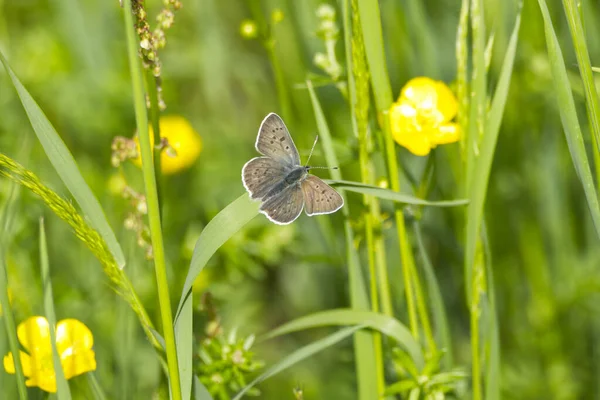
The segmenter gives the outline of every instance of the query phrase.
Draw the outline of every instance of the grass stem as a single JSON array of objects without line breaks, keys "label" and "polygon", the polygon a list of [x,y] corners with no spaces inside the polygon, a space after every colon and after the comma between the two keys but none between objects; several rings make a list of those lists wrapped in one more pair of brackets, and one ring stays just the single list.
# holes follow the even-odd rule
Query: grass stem
[{"label": "grass stem", "polygon": [[150,233],[152,242],[160,310],[163,332],[165,340],[171,397],[174,400],[182,400],[179,371],[168,284],[163,239],[161,228],[161,217],[151,144],[149,139],[147,113],[140,62],[137,54],[138,44],[133,29],[134,25],[131,10],[131,0],[124,0],[125,18],[125,28],[127,36],[129,62],[132,80],[135,114],[139,138],[143,177],[146,195]]}]

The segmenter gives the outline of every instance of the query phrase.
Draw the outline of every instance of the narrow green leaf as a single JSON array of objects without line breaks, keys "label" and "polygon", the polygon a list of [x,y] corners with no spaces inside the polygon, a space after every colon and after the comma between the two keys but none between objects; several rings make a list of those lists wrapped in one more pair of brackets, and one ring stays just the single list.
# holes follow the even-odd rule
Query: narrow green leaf
[{"label": "narrow green leaf", "polygon": [[50,278],[49,263],[46,238],[43,218],[40,218],[40,225],[39,229],[40,241],[39,247],[40,251],[40,260],[43,289],[44,309],[46,317],[48,321],[50,334],[50,338],[52,350],[53,363],[56,376],[57,396],[58,400],[67,400],[71,399],[70,389],[62,368],[61,360],[56,347],[56,316],[54,306],[52,284]]},{"label": "narrow green leaf", "polygon": [[506,53],[497,86],[487,118],[484,136],[479,156],[476,160],[475,170],[470,187],[470,201],[467,212],[466,247],[465,262],[466,272],[465,277],[468,287],[467,293],[470,295],[471,278],[477,238],[481,224],[487,189],[494,154],[507,97],[514,63],[521,16],[519,11]]},{"label": "narrow green leaf", "polygon": [[85,181],[72,155],[61,138],[36,102],[19,80],[8,64],[2,52],[0,52],[0,61],[4,66],[14,86],[36,134],[45,152],[56,171],[67,188],[71,193],[92,225],[102,236],[120,268],[125,267],[125,258],[121,248],[104,214],[102,207]]},{"label": "narrow green leaf", "polygon": [[585,91],[586,103],[592,136],[592,141],[594,146],[592,150],[595,153],[596,157],[600,157],[600,103],[595,82],[593,75],[582,19],[579,8],[583,6],[580,1],[567,0],[563,0],[563,3],[574,46],[581,77]]},{"label": "narrow green leaf", "polygon": [[537,0],[542,12],[549,58],[558,104],[559,113],[567,142],[576,171],[583,187],[596,232],[600,237],[600,207],[598,200],[582,134],[578,119],[574,100],[572,95],[564,60],[545,0]]},{"label": "narrow green leaf", "polygon": [[[357,332],[354,336],[355,364],[358,388],[358,400],[368,400],[377,395],[377,382],[374,340],[371,332]],[[341,210],[344,216],[344,227],[347,257],[347,264],[349,280],[350,306],[355,310],[369,310],[370,306],[367,295],[366,286],[362,272],[358,254],[354,242],[354,235],[350,221],[350,214],[346,195],[342,193],[346,204]],[[323,138],[322,142],[327,163],[330,167],[338,165],[337,159],[328,125],[318,98],[310,81],[306,81],[315,116],[319,135]],[[337,180],[342,180],[341,172],[337,169],[331,171],[332,177]],[[346,20],[348,17],[348,2],[345,6]]]},{"label": "narrow green leaf", "polygon": [[246,392],[257,384],[281,372],[307,358],[336,344],[351,335],[355,332],[363,328],[363,326],[354,326],[352,327],[344,328],[333,334],[300,348],[287,356],[275,364],[240,391],[232,400],[239,400]]},{"label": "narrow green leaf", "polygon": [[406,194],[399,193],[391,190],[358,182],[338,180],[327,180],[328,183],[337,188],[359,193],[371,195],[383,199],[399,203],[405,204],[426,206],[449,207],[461,206],[468,204],[468,200],[464,199],[441,201],[431,201],[425,200]]},{"label": "narrow green leaf", "polygon": [[[485,400],[499,400],[501,397],[500,344],[498,318],[495,295],[494,290],[489,290],[488,297],[489,309],[489,313],[487,321],[487,336],[486,340],[488,349],[486,369],[485,396]],[[485,260],[486,276],[488,281],[488,285],[491,289],[495,287],[492,263],[491,251],[487,233],[487,228],[484,222],[483,229],[483,239],[485,255]]]},{"label": "narrow green leaf", "polygon": [[386,315],[373,312],[349,309],[335,309],[315,313],[293,320],[275,329],[267,334],[263,339],[268,339],[285,334],[306,329],[325,326],[356,325],[360,325],[374,329],[392,338],[408,352],[419,370],[424,367],[424,358],[419,344],[415,341],[410,332],[403,324],[394,318]]},{"label": "narrow green leaf", "polygon": [[385,394],[389,396],[391,395],[398,394],[411,390],[417,386],[416,382],[412,380],[403,380],[405,381],[400,381],[388,386],[385,391]]},{"label": "narrow green leaf", "polygon": [[360,15],[366,54],[368,66],[370,71],[374,97],[377,108],[380,113],[390,108],[393,100],[393,97],[385,61],[384,47],[381,22],[380,17],[379,2],[370,0],[358,0],[358,8]]},{"label": "narrow green leaf", "polygon": [[3,314],[2,318],[4,322],[9,343],[10,350],[12,353],[15,366],[16,380],[20,400],[25,400],[28,398],[25,383],[25,379],[21,362],[15,322],[8,295],[8,276],[5,261],[5,253],[8,243],[8,239],[11,234],[10,226],[9,222],[10,218],[9,214],[15,201],[15,185],[12,186],[11,192],[0,216],[0,228],[2,231],[0,237],[0,306],[2,306]]},{"label": "narrow green leaf", "polygon": [[446,310],[438,281],[436,277],[430,260],[425,248],[422,236],[420,223],[415,221],[414,229],[417,247],[422,259],[422,263],[431,307],[434,324],[436,331],[436,338],[445,352],[441,363],[445,366],[446,370],[450,370],[454,364],[453,359],[452,343]]}]

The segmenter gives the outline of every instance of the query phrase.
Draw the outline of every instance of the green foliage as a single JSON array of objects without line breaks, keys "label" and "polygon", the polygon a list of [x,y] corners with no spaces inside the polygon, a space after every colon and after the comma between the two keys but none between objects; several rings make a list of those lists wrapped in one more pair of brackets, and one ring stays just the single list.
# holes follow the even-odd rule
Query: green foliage
[{"label": "green foliage", "polygon": [[[49,322],[76,317],[92,330],[98,370],[66,381],[59,374],[57,398],[134,399],[162,398],[237,399],[257,395],[266,399],[556,399],[593,398],[600,390],[597,372],[600,368],[599,239],[600,124],[596,59],[600,56],[600,6],[593,1],[553,0],[514,2],[495,0],[433,1],[204,1],[196,0],[81,2],[71,0],[0,2],[0,230],[0,357],[19,350],[18,324],[33,315],[46,315]],[[259,123],[269,111],[282,115],[305,161],[316,133],[320,136],[310,165],[340,168],[314,171],[344,195],[345,206],[336,214],[301,218],[286,227],[272,224],[258,212],[260,203],[250,199],[239,180],[243,164],[256,155],[254,144]],[[407,81],[421,75],[446,82],[457,96],[459,143],[440,145],[422,158],[394,143],[388,122],[390,106]],[[160,117],[168,114],[186,117],[202,139],[202,152],[193,167],[162,177],[161,156],[177,156],[177,146],[161,139]],[[27,369],[16,363],[16,375],[0,370],[0,398],[43,398],[40,389],[25,387]],[[127,154],[111,166],[111,144],[115,140]],[[155,135],[153,148],[145,134],[151,125]],[[128,160],[140,152],[141,168]],[[139,147],[130,139],[139,132]]]}]

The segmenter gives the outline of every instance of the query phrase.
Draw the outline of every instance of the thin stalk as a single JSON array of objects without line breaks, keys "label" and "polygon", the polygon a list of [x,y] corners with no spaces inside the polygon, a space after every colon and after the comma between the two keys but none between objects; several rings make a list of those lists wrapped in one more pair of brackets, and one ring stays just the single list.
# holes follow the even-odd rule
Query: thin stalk
[{"label": "thin stalk", "polygon": [[4,261],[4,253],[2,248],[0,248],[0,305],[2,305],[3,313],[3,319],[5,323],[10,349],[13,355],[16,375],[15,375],[20,399],[23,400],[28,399],[23,370],[21,363],[14,316],[11,309],[7,290],[7,282],[6,265]]},{"label": "thin stalk", "polygon": [[[467,157],[465,182],[467,197],[471,200],[474,194],[473,178],[476,174],[475,169],[479,155],[479,146],[483,137],[486,118],[487,99],[485,49],[486,45],[483,0],[471,0],[471,7],[472,47],[473,51],[473,72],[471,88],[471,100],[466,149]],[[479,234],[481,221],[468,220],[473,217],[467,211],[466,227],[465,277],[470,316],[473,400],[482,400],[480,354],[481,350],[479,336],[480,303],[481,295],[486,293],[484,265],[478,258],[483,258],[481,238]],[[476,223],[474,235],[468,228],[472,223]]]},{"label": "thin stalk", "polygon": [[[392,92],[386,66],[379,7],[378,2],[366,0],[357,0],[358,10],[360,14],[361,26],[365,49],[365,53],[378,115],[382,119],[385,153],[391,190],[399,192],[400,188],[398,169],[398,164],[395,151],[395,145],[389,127],[389,119],[388,110],[392,103]],[[417,312],[414,301],[414,290],[411,275],[414,263],[411,246],[408,240],[403,214],[400,208],[396,206],[394,215],[396,222],[401,258],[410,328],[415,339],[419,339]]]},{"label": "thin stalk", "polygon": [[272,67],[275,79],[277,92],[283,118],[288,121],[291,119],[291,106],[284,73],[275,51],[275,41],[271,38],[265,45],[266,50]]},{"label": "thin stalk", "polygon": [[[411,245],[408,240],[403,212],[399,206],[395,205],[395,209],[394,213],[399,243],[405,292],[410,329],[414,338],[418,340],[419,336],[419,331],[417,313],[415,302],[415,289],[413,286],[412,272],[414,269],[414,262]],[[388,115],[387,111],[383,112],[384,124],[384,134],[386,157],[391,190],[400,192],[400,185],[395,147],[391,133],[389,130]]]},{"label": "thin stalk", "polygon": [[8,275],[5,262],[4,255],[5,250],[8,244],[8,237],[10,232],[12,205],[14,201],[17,186],[13,185],[7,201],[0,216],[2,235],[0,235],[0,305],[3,311],[3,318],[5,325],[10,349],[12,353],[15,367],[15,374],[19,396],[20,400],[25,400],[28,398],[23,369],[21,361],[14,317],[8,295]]},{"label": "thin stalk", "polygon": [[160,116],[160,110],[158,102],[158,92],[157,81],[149,69],[145,69],[144,73],[150,106],[149,111],[150,120],[153,130],[153,141],[154,145],[153,154],[154,167],[156,178],[157,192],[162,212],[162,195],[163,179],[161,165],[161,153],[166,150],[162,148],[159,120]]},{"label": "thin stalk", "polygon": [[469,0],[462,0],[456,42],[457,74],[457,95],[459,108],[457,118],[462,134],[460,139],[461,157],[464,163],[466,160],[466,152],[465,154],[466,143],[469,143],[468,130],[468,113],[469,105],[467,68],[468,60],[467,38],[468,32]]},{"label": "thin stalk", "polygon": [[69,386],[65,378],[61,362],[60,356],[57,350],[56,343],[56,327],[57,323],[53,300],[53,295],[52,284],[50,279],[49,262],[46,237],[44,225],[44,219],[40,218],[39,234],[40,240],[39,247],[41,272],[43,285],[44,305],[45,314],[49,327],[50,340],[52,351],[52,355],[56,381],[58,398],[60,400],[71,399],[71,395]]},{"label": "thin stalk", "polygon": [[154,260],[161,318],[165,340],[171,397],[174,400],[182,400],[176,347],[166,268],[163,239],[161,229],[160,209],[151,147],[148,132],[148,126],[146,105],[143,88],[143,79],[139,60],[137,54],[138,45],[133,28],[134,26],[131,10],[131,0],[124,0],[125,18],[125,29],[127,36],[128,52],[133,91],[136,120],[139,136],[140,149],[142,161],[142,169],[147,202],[150,233],[154,254]]}]

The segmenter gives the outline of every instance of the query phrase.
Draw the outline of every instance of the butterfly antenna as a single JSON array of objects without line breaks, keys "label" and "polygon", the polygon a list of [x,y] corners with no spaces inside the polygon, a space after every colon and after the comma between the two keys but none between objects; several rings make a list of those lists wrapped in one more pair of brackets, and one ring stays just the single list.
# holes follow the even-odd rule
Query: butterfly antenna
[{"label": "butterfly antenna", "polygon": [[318,140],[318,135],[317,135],[314,142],[310,152],[309,156],[307,160],[306,167],[309,169],[338,169],[338,167],[312,167],[308,166],[308,163],[313,153],[313,152]]},{"label": "butterfly antenna", "polygon": [[312,147],[310,152],[309,155],[308,160],[307,158],[306,166],[308,166],[308,162],[309,162],[312,155],[315,147],[317,143],[318,139],[318,135],[316,135],[315,140]]}]

